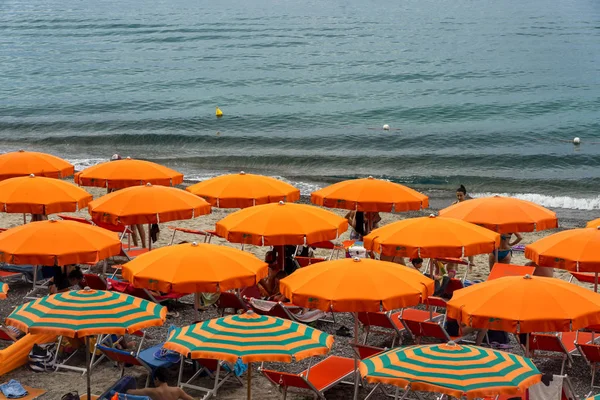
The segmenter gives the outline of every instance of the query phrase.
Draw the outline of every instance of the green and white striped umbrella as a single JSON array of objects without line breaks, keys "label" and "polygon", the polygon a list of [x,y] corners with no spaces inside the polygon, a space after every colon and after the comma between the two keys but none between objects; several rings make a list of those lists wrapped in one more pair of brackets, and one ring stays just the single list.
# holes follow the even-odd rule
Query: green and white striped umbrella
[{"label": "green and white striped umbrella", "polygon": [[406,389],[441,393],[460,398],[464,397],[471,398],[500,395],[504,394],[511,395],[524,393],[525,389],[541,380],[541,374],[531,360],[514,354],[473,346],[458,345],[451,342],[446,344],[434,345],[423,345],[397,348],[363,360],[360,365],[360,374],[370,382],[378,382],[395,385]]}]

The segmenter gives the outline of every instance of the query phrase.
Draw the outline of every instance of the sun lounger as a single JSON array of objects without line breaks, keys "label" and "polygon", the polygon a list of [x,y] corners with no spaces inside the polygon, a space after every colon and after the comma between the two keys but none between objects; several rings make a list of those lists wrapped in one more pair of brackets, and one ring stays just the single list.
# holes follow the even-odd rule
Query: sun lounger
[{"label": "sun lounger", "polygon": [[496,279],[507,276],[524,276],[528,274],[532,276],[535,271],[535,267],[531,266],[525,266],[509,264],[495,263],[487,279],[488,281],[491,280]]},{"label": "sun lounger", "polygon": [[154,355],[162,349],[162,344],[159,344],[144,350],[138,353],[130,352],[106,346],[98,345],[95,347],[99,350],[109,359],[121,365],[120,377],[123,377],[124,373],[125,364],[129,364],[133,366],[141,366],[147,370],[146,388],[149,384],[152,376],[157,369],[163,367],[167,368],[179,362],[179,360],[159,359]]},{"label": "sun lounger", "polygon": [[440,314],[431,310],[404,309],[398,317],[407,330],[416,342],[420,343],[423,338],[427,337],[437,339],[443,342],[447,342],[451,340],[456,341],[461,340],[460,336],[450,336],[443,325],[445,321],[443,314]]},{"label": "sun lounger", "polygon": [[[90,370],[101,362],[106,356],[106,355],[99,350],[97,346],[101,346],[114,348],[118,348],[117,346],[124,341],[125,336],[111,335],[97,335],[96,340],[94,344],[94,351],[92,351],[92,355],[90,363]],[[145,337],[145,332],[140,331],[136,331],[130,334],[136,336],[140,338],[135,354],[137,354],[141,351]]]},{"label": "sun lounger", "polygon": [[[383,348],[364,345],[358,344],[350,344],[360,360],[364,360],[365,359],[376,355],[388,349]],[[384,386],[380,383],[376,383],[364,400],[368,400],[375,392],[380,387],[383,393],[383,394],[389,397],[395,397],[386,391]],[[365,383],[363,380],[362,384],[364,387]]]},{"label": "sun lounger", "polygon": [[[406,331],[404,326],[399,318],[401,312],[393,313],[395,314],[380,312],[357,312],[358,319],[363,326],[365,333],[363,344],[366,344],[370,333],[377,333],[389,335],[393,336],[391,347],[394,347],[397,339],[401,343],[402,333]],[[372,329],[374,328],[382,328],[380,329]]]},{"label": "sun lounger", "polygon": [[287,305],[281,302],[279,302],[250,298],[245,300],[247,300],[250,308],[258,314],[277,317],[303,323],[311,323],[323,318],[325,316],[325,312],[318,310],[309,310],[303,311],[303,308],[293,305]]},{"label": "sun lounger", "polygon": [[335,356],[330,356],[298,374],[277,371],[260,368],[259,371],[274,385],[282,392],[284,399],[290,389],[296,389],[304,392],[308,392],[317,398],[325,400],[324,392],[330,389],[354,373],[354,359]]},{"label": "sun lounger", "polygon": [[224,316],[227,310],[233,310],[233,314],[236,314],[240,310],[246,311],[248,308],[247,304],[240,299],[235,293],[227,292],[222,292],[219,297],[216,303],[218,309],[221,310],[221,316]]},{"label": "sun lounger", "polygon": [[[578,272],[570,271],[571,276],[568,282],[572,282],[573,278],[576,278],[578,281],[586,283],[594,284],[594,290],[597,291],[596,282],[597,282],[595,273],[590,273]],[[599,276],[598,282],[600,282],[600,278]]]},{"label": "sun lounger", "polygon": [[[213,396],[217,397],[218,389],[227,382],[234,382],[242,386],[243,384],[239,377],[234,373],[234,366],[230,363],[223,361],[208,359],[201,359],[187,360],[182,358],[180,362],[180,368],[177,385],[182,388],[186,388],[206,393],[201,399],[206,400]],[[183,382],[182,380],[183,370],[185,363],[190,361],[200,367],[187,381]],[[192,384],[193,381],[203,374],[205,374],[215,381],[212,388],[208,388]]]},{"label": "sun lounger", "polygon": [[184,233],[191,234],[203,237],[203,243],[210,243],[213,236],[217,236],[216,231],[212,230],[196,230],[176,227],[172,226],[167,227],[173,231],[172,237],[169,245],[173,245],[175,237],[178,232]]},{"label": "sun lounger", "polygon": [[174,293],[174,292],[166,294],[156,295],[152,294],[149,290],[145,289],[137,288],[133,287],[129,282],[121,281],[114,279],[108,278],[107,281],[110,289],[121,293],[125,293],[137,297],[152,301],[158,304],[171,300],[177,300],[186,295],[184,294]]},{"label": "sun lounger", "polygon": [[593,390],[600,387],[594,385],[596,372],[598,367],[600,364],[600,345],[596,344],[588,343],[578,343],[577,345],[579,352],[584,358],[591,369],[591,380],[590,384],[591,386],[591,390]]},{"label": "sun lounger", "polygon": [[91,289],[96,290],[108,290],[108,285],[106,281],[102,276],[94,274],[89,273],[89,274],[85,273],[84,276],[85,285]]}]

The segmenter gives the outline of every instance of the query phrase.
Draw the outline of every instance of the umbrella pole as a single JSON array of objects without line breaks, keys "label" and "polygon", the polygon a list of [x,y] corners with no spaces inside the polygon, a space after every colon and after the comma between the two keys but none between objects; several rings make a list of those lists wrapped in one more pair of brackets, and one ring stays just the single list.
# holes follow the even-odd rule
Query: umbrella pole
[{"label": "umbrella pole", "polygon": [[597,294],[598,290],[598,272],[595,272],[594,286],[594,290]]},{"label": "umbrella pole", "polygon": [[23,213],[23,224],[26,224],[26,215],[27,214]]},{"label": "umbrella pole", "polygon": [[526,344],[525,349],[526,347],[526,352],[525,356],[529,358],[530,357],[529,352],[530,348],[529,350],[529,338],[530,334],[528,332],[526,335]]},{"label": "umbrella pole", "polygon": [[198,311],[200,303],[199,297],[199,293],[197,292],[195,293],[194,302],[194,308],[195,318],[196,324],[199,320],[199,315]]},{"label": "umbrella pole", "polygon": [[280,245],[278,251],[279,249],[279,261],[280,267],[282,271],[285,270],[285,247],[284,245]]},{"label": "umbrella pole", "polygon": [[90,347],[89,336],[86,336],[85,339],[86,364],[86,369],[87,369],[86,373],[87,389],[87,399],[90,400],[92,399],[91,394],[91,387],[90,366]]},{"label": "umbrella pole", "polygon": [[[358,394],[359,381],[358,372],[358,356],[355,350],[354,353],[354,391],[353,400],[357,400]],[[358,316],[357,312],[353,312],[354,320],[354,342],[356,346],[358,343],[358,333],[359,329],[358,324]]]},{"label": "umbrella pole", "polygon": [[248,363],[247,378],[247,400],[251,400],[251,379],[252,363],[250,362]]},{"label": "umbrella pole", "polygon": [[[149,252],[152,248],[151,229],[151,225],[149,222],[148,227],[148,236],[147,238],[148,242],[148,246]],[[141,241],[141,238],[140,239]]]}]

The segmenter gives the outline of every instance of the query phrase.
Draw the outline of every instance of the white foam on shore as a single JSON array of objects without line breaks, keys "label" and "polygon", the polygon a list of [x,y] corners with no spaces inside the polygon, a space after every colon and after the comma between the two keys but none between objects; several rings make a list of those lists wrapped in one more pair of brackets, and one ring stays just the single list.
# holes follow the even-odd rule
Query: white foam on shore
[{"label": "white foam on shore", "polygon": [[483,193],[475,193],[471,195],[473,198],[494,196],[496,195],[508,197],[512,197],[533,202],[542,206],[550,208],[558,208],[580,210],[595,210],[600,209],[600,196],[585,198],[577,198],[566,196],[552,196],[533,193],[496,193],[487,192]]},{"label": "white foam on shore", "polygon": [[103,158],[85,158],[81,159],[67,159],[67,161],[71,163],[74,167],[76,171],[80,171],[91,166],[104,162],[109,161],[109,159]]}]

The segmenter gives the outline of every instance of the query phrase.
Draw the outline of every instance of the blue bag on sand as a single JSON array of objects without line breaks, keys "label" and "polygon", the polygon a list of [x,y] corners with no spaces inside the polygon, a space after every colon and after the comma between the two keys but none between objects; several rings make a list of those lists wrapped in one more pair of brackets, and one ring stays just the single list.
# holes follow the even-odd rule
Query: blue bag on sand
[{"label": "blue bag on sand", "polygon": [[[233,372],[234,372],[236,376],[240,376],[247,371],[248,367],[247,364],[244,364],[241,359],[238,359],[236,363],[234,365]],[[229,371],[231,371],[229,367],[226,363],[223,367],[224,370]]]},{"label": "blue bag on sand", "polygon": [[0,385],[0,390],[6,398],[11,399],[16,399],[21,398],[27,395],[28,393],[18,381],[11,379],[10,381],[4,384]]}]

